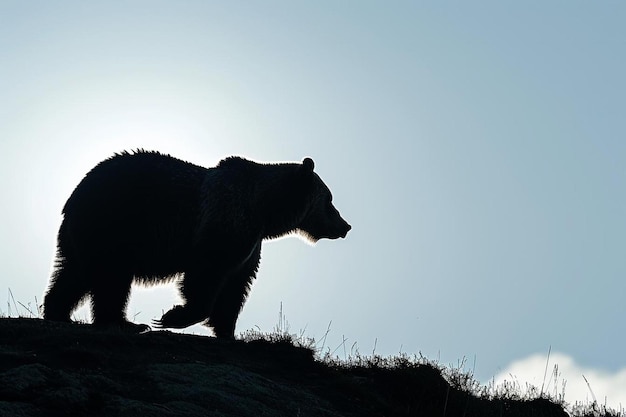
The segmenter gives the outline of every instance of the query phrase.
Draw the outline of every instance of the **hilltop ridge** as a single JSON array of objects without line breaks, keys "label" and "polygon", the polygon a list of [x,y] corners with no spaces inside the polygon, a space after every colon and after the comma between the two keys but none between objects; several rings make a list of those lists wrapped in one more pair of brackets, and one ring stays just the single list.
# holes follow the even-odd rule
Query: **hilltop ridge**
[{"label": "hilltop ridge", "polygon": [[379,366],[375,361],[349,365],[316,360],[312,350],[283,341],[243,340],[226,341],[210,337],[155,331],[142,334],[130,334],[110,329],[104,330],[83,324],[55,323],[38,319],[0,318],[0,416],[64,416],[68,415],[113,416],[327,416],[339,417],[350,416],[568,416],[562,407],[545,399],[527,400],[483,399],[450,384],[437,367],[399,359]]}]

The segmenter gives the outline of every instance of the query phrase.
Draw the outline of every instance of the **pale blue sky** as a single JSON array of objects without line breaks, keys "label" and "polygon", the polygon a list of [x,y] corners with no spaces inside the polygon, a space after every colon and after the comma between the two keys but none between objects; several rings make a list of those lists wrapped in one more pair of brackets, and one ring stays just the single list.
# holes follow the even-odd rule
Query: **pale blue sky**
[{"label": "pale blue sky", "polygon": [[[307,245],[294,238],[265,244],[259,276],[238,324],[238,332],[256,326],[268,331],[276,324],[280,302],[294,333],[304,328],[309,336],[321,338],[332,320],[328,343],[333,351],[346,336],[348,349],[356,341],[362,353],[394,354],[401,350],[454,364],[463,357],[476,358],[476,375],[485,382],[514,362],[551,349],[608,378],[625,369],[626,219],[626,116],[626,2],[612,1],[449,2],[355,1],[325,2],[244,2],[176,1],[86,2],[6,1],[0,2],[0,185],[5,202],[0,209],[4,221],[0,238],[4,267],[0,285],[25,303],[41,300],[51,269],[61,208],[76,184],[93,165],[117,151],[136,148],[157,149],[208,167],[233,153],[259,161],[298,161],[313,156],[318,172],[334,192],[336,206],[354,227],[346,240]],[[128,314],[147,324],[177,301],[172,287],[135,291]],[[581,375],[571,375],[567,386],[575,386]]]}]

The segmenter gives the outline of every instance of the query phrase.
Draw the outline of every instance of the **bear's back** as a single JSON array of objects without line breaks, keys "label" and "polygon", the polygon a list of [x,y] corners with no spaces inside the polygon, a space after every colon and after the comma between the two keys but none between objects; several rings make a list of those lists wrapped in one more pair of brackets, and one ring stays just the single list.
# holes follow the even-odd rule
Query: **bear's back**
[{"label": "bear's back", "polygon": [[121,153],[101,162],[84,177],[65,204],[63,211],[66,215],[80,215],[92,211],[114,210],[118,209],[132,211],[159,205],[164,209],[182,205],[196,205],[200,187],[208,169],[156,152],[138,151],[134,153]]}]

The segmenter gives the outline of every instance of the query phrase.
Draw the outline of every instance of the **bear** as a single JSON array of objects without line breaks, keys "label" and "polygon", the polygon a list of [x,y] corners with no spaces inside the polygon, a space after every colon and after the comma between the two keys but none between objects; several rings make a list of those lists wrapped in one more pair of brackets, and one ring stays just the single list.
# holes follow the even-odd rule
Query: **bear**
[{"label": "bear", "polygon": [[259,266],[262,241],[296,233],[313,243],[321,239],[345,238],[351,227],[342,217],[333,204],[331,191],[314,171],[314,161],[305,157],[301,163],[259,163],[235,156],[223,159],[215,167],[205,168],[159,152],[140,150],[117,153],[95,166],[82,180],[71,194],[62,211],[63,219],[58,233],[55,263],[44,300],[44,320],[71,322],[70,315],[85,299],[90,298],[94,326],[112,326],[136,332],[151,330],[149,325],[128,322],[125,311],[132,283],[151,285],[177,280],[184,304],[175,306],[151,324],[157,328],[184,328],[200,322],[211,328],[216,337],[233,339],[238,316],[245,302]]}]

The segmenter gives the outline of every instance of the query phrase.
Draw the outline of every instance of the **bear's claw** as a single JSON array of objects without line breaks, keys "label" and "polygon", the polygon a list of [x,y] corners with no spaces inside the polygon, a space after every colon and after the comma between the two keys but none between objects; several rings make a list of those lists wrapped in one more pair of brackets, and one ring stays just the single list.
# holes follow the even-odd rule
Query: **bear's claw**
[{"label": "bear's claw", "polygon": [[163,329],[162,321],[159,319],[153,319],[151,323],[152,323],[152,327],[158,329]]},{"label": "bear's claw", "polygon": [[175,305],[172,309],[168,311],[159,319],[153,319],[152,323],[155,327],[160,329],[167,328],[184,328],[197,323],[203,319],[201,318],[197,318],[192,315],[190,310],[184,306],[180,305]]}]

